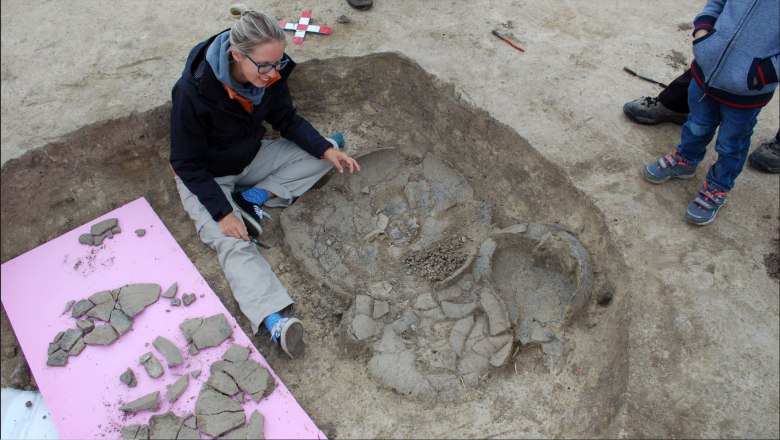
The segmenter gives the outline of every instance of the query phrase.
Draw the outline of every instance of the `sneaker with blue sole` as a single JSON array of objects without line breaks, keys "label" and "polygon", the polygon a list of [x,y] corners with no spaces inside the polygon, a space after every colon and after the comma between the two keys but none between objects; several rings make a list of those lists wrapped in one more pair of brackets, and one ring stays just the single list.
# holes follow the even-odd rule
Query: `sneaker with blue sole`
[{"label": "sneaker with blue sole", "polygon": [[233,192],[231,195],[239,210],[243,219],[249,230],[250,235],[259,236],[263,230],[261,222],[264,217],[271,219],[271,216],[257,205],[246,200],[241,194],[241,192]]},{"label": "sneaker with blue sole", "polygon": [[277,320],[272,326],[270,331],[273,341],[291,358],[295,358],[301,356],[305,349],[305,345],[303,341],[304,330],[301,321],[293,317],[284,317]]},{"label": "sneaker with blue sole", "polygon": [[705,182],[702,188],[687,208],[685,218],[690,223],[701,226],[710,224],[715,218],[718,212],[725,202],[728,193],[724,191],[719,191],[713,188]]},{"label": "sneaker with blue sole", "polygon": [[651,163],[644,165],[642,175],[648,181],[656,184],[665,182],[672,178],[683,179],[690,179],[695,175],[696,167],[687,163],[677,152],[666,155]]}]

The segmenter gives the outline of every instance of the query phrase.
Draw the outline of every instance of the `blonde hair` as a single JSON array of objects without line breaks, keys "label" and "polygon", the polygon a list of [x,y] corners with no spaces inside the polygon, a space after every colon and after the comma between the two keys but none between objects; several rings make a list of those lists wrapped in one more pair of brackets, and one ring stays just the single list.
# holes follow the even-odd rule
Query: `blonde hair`
[{"label": "blonde hair", "polygon": [[264,13],[251,10],[245,4],[233,4],[229,9],[229,13],[231,17],[238,20],[232,28],[230,32],[230,43],[244,53],[250,52],[256,46],[274,41],[278,41],[286,44],[286,37],[283,30],[279,25],[276,20]]}]

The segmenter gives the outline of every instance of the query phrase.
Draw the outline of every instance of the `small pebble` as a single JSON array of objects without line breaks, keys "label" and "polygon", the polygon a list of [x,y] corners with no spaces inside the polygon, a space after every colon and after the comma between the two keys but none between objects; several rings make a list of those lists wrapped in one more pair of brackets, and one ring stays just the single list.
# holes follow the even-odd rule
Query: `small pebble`
[{"label": "small pebble", "polygon": [[337,19],[337,22],[340,23],[345,24],[350,23],[350,20],[348,16],[344,15],[340,15]]},{"label": "small pebble", "polygon": [[135,230],[135,234],[139,237],[143,237],[145,235],[146,231],[147,230],[140,228],[142,229],[139,229]]},{"label": "small pebble", "polygon": [[27,408],[31,408],[32,406],[32,402],[28,400],[29,401],[26,401],[25,405]]}]

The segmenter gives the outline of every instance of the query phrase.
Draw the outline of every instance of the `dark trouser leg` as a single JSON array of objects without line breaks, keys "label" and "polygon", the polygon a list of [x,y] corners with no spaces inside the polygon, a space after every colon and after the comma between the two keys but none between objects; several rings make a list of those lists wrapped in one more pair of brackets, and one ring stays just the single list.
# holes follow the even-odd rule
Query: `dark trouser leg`
[{"label": "dark trouser leg", "polygon": [[692,74],[690,68],[674,80],[663,90],[659,93],[658,98],[661,103],[667,108],[673,111],[683,113],[689,113],[688,99],[688,88],[692,79]]}]

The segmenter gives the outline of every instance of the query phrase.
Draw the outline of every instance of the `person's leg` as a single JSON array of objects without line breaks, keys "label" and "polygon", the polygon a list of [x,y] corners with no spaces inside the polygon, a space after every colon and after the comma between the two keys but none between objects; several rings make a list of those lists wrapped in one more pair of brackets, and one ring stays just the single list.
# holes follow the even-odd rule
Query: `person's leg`
[{"label": "person's leg", "polygon": [[739,109],[721,105],[720,110],[721,121],[715,146],[718,158],[709,169],[704,184],[698,194],[691,202],[686,211],[686,221],[698,225],[706,225],[712,222],[725,202],[728,193],[733,187],[736,179],[742,170],[748,154],[752,133],[761,109]]},{"label": "person's leg", "polygon": [[[217,251],[219,263],[222,267],[233,294],[241,310],[250,321],[253,333],[257,333],[263,320],[269,315],[280,311],[293,304],[291,297],[253,243],[224,235],[219,226],[194,194],[190,192],[177,176],[176,184],[185,209],[195,223],[197,231],[202,241]],[[233,188],[232,176],[215,179],[228,195]]]},{"label": "person's leg", "polygon": [[665,88],[658,94],[658,101],[666,108],[674,112],[685,113],[689,113],[688,98],[688,89],[692,79],[692,73],[689,67],[682,75],[681,75],[676,78]]},{"label": "person's leg", "polygon": [[624,114],[637,123],[649,125],[653,125],[665,122],[670,122],[681,125],[686,121],[689,108],[687,103],[688,89],[692,76],[689,68],[670,84],[656,97],[644,96],[625,104],[623,108]]},{"label": "person's leg", "polygon": [[741,173],[748,155],[753,130],[757,122],[757,117],[762,108],[752,109],[737,109],[723,105],[721,109],[721,121],[715,146],[718,157],[715,163],[709,168],[706,179],[708,186],[715,188],[720,191],[729,192],[733,187],[737,176]]},{"label": "person's leg", "polygon": [[681,142],[676,148],[674,153],[666,155],[651,163],[645,165],[643,171],[643,177],[652,183],[662,183],[672,178],[687,179],[694,177],[697,165],[703,160],[706,153],[706,147],[713,138],[720,120],[720,106],[718,102],[705,96],[703,91],[696,82],[691,82],[689,86],[688,98],[691,111],[686,122],[683,126],[681,136]]},{"label": "person's leg", "polygon": [[780,173],[780,129],[772,141],[763,143],[748,156],[749,163],[754,167],[762,171],[769,173],[776,174]]},{"label": "person's leg", "polygon": [[329,161],[316,158],[303,150],[294,143],[285,139],[280,139],[271,141],[264,141],[259,153],[250,165],[238,177],[236,184],[240,186],[250,186],[262,189],[275,196],[264,203],[266,207],[285,207],[290,205],[295,199],[303,194],[322,178],[333,167]]}]

